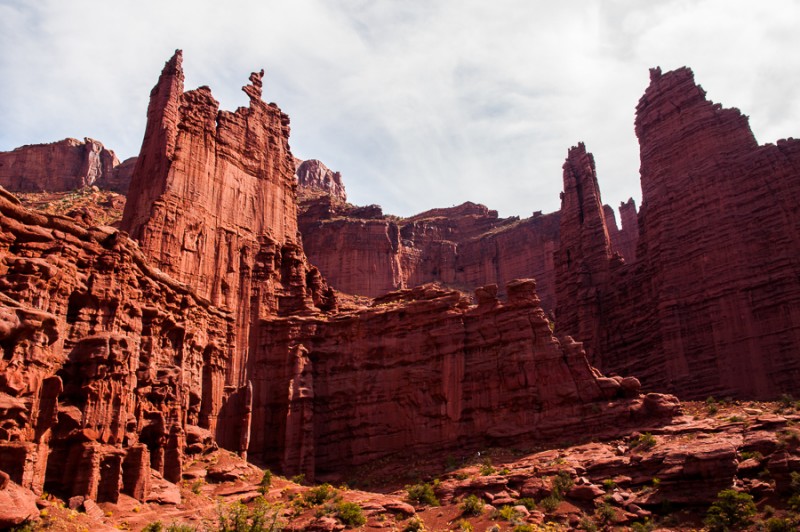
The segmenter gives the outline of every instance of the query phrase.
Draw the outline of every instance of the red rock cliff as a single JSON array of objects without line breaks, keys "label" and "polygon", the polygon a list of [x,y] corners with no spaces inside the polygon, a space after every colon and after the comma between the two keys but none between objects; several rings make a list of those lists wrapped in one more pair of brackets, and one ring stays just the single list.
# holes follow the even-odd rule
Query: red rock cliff
[{"label": "red rock cliff", "polygon": [[98,141],[87,138],[81,141],[71,138],[52,143],[23,146],[8,152],[0,152],[0,185],[14,192],[50,192],[65,191],[94,185],[123,193],[127,188],[129,174],[125,168],[119,169],[120,163],[113,151],[107,149]]},{"label": "red rock cliff", "polygon": [[496,284],[478,289],[479,305],[471,305],[462,294],[431,285],[395,292],[376,300],[370,309],[340,315],[334,320],[298,317],[264,321],[259,333],[259,365],[253,368],[253,384],[267,393],[254,400],[250,455],[286,472],[329,475],[379,459],[408,460],[415,455],[530,442],[554,441],[566,433],[595,434],[641,423],[643,419],[675,413],[675,399],[653,394],[645,398],[638,395],[638,380],[605,378],[589,366],[579,343],[553,337],[532,280],[519,280],[507,285],[508,303],[498,302]]},{"label": "red rock cliff", "polygon": [[[606,252],[595,250],[587,258],[591,279],[580,294],[559,289],[558,298],[566,306],[594,306],[594,312],[558,324],[561,331],[573,333],[598,355],[593,360],[604,370],[637,374],[648,386],[699,399],[710,395],[773,398],[782,393],[796,393],[796,380],[800,374],[800,248],[800,214],[795,206],[800,198],[800,142],[790,139],[759,147],[744,116],[736,109],[726,109],[707,100],[688,68],[662,74],[658,68],[651,71],[651,82],[637,108],[636,131],[640,141],[643,202],[638,221],[640,233],[634,265],[611,265],[611,276],[603,272]],[[562,250],[579,244],[579,235],[568,237],[562,225]],[[580,273],[568,275],[565,287],[581,284]]]},{"label": "red rock cliff", "polygon": [[[335,300],[318,271],[307,263],[296,232],[293,161],[288,145],[288,119],[274,105],[261,102],[261,74],[253,74],[244,90],[251,98],[250,106],[231,113],[219,111],[207,87],[183,93],[179,51],[167,64],[152,95],[143,149],[136,163],[123,224],[139,244],[110,228],[83,228],[62,217],[32,213],[3,191],[0,197],[0,466],[14,481],[35,490],[114,502],[121,491],[144,501],[151,496],[149,483],[160,476],[175,483],[181,479],[185,455],[212,447],[214,436],[223,447],[282,468],[285,473],[340,474],[354,466],[407,453],[425,453],[485,444],[548,441],[567,430],[634,425],[676,412],[675,399],[652,394],[641,398],[637,379],[606,378],[590,367],[578,343],[554,338],[530,279],[507,284],[507,304],[498,301],[496,285],[479,289],[473,306],[458,292],[426,287],[394,293],[363,307],[336,314]],[[443,242],[450,231],[477,237],[496,224],[496,214],[472,203],[456,209],[462,216],[452,219],[437,210],[411,220],[409,237],[421,242]]]},{"label": "red rock cliff", "polygon": [[83,229],[63,217],[42,215],[25,209],[11,196],[0,188],[0,343],[4,347],[0,361],[0,470],[7,472],[13,481],[40,494],[43,490],[65,497],[80,496],[99,501],[116,501],[121,491],[141,500],[150,498],[151,467],[172,482],[180,481],[186,442],[204,431],[199,426],[213,429],[228,392],[224,390],[225,370],[234,354],[229,339],[235,330],[232,316],[209,306],[192,294],[190,289],[153,268],[132,241],[110,229]]},{"label": "red rock cliff", "polygon": [[230,385],[246,386],[244,369],[250,349],[250,327],[260,317],[332,307],[335,301],[314,267],[308,265],[298,240],[293,157],[288,146],[289,118],[274,105],[261,101],[263,71],[250,76],[251,83],[242,89],[250,97],[250,107],[222,112],[207,86],[183,93],[182,53],[178,50],[165,66],[151,96],[145,137],[135,168],[121,226],[138,240],[143,252],[160,270],[188,285],[213,305],[236,312],[237,333],[234,340],[239,352],[228,377]]},{"label": "red rock cliff", "polygon": [[297,165],[296,172],[298,184],[302,189],[321,192],[343,201],[347,200],[345,189],[340,172],[335,172],[331,170],[318,160],[311,159],[304,161]]},{"label": "red rock cliff", "polygon": [[543,215],[539,213],[528,219],[499,218],[496,212],[478,204],[468,203],[452,208],[436,209],[404,219],[383,215],[379,206],[355,207],[326,195],[301,196],[298,221],[306,253],[334,287],[344,292],[375,297],[397,289],[432,282],[466,290],[492,283],[502,286],[515,278],[536,277],[544,308],[551,310],[555,307],[553,254],[558,244],[559,213]]}]

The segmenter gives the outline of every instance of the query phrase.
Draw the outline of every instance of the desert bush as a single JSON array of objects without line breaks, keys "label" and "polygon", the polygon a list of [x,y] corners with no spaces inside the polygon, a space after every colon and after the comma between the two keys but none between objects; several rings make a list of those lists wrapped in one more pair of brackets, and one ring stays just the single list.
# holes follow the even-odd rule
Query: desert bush
[{"label": "desert bush", "polygon": [[707,516],[704,522],[709,527],[711,531],[726,531],[740,527],[746,526],[752,523],[752,518],[756,513],[757,509],[753,501],[753,497],[746,493],[741,493],[732,489],[727,489],[719,492],[717,496],[717,500],[712,504],[707,513]]},{"label": "desert bush", "polygon": [[559,471],[557,475],[552,480],[552,484],[553,494],[560,499],[563,499],[570,488],[574,485],[574,481],[568,472],[564,471]]},{"label": "desert bush", "polygon": [[537,505],[535,500],[531,498],[526,497],[524,498],[520,498],[516,503],[523,506],[530,511],[534,510],[535,509]]},{"label": "desert bush", "polygon": [[493,475],[496,471],[493,466],[490,458],[485,458],[480,468],[480,474],[483,476]]},{"label": "desert bush", "polygon": [[217,532],[276,532],[282,530],[284,525],[280,518],[281,512],[281,506],[272,506],[262,497],[257,497],[254,502],[254,506],[250,510],[241,500],[226,506],[221,504],[217,508],[218,520]]},{"label": "desert bush", "polygon": [[502,505],[495,513],[495,517],[507,521],[514,521],[520,517],[520,513],[511,506],[509,505]]},{"label": "desert bush", "polygon": [[764,522],[764,529],[768,532],[792,532],[797,530],[794,523],[789,519],[785,518],[771,517]]},{"label": "desert bush", "polygon": [[473,494],[472,494],[464,498],[461,507],[463,514],[468,515],[477,516],[483,514],[484,504],[480,498]]},{"label": "desert bush", "polygon": [[470,522],[465,519],[460,519],[456,524],[456,530],[460,532],[473,532],[474,528]]},{"label": "desert bush", "polygon": [[555,495],[551,495],[546,497],[539,501],[538,505],[547,513],[552,513],[560,505],[561,499]]},{"label": "desert bush", "polygon": [[415,516],[408,521],[403,529],[403,532],[421,532],[425,530],[424,524],[420,518]]},{"label": "desert bush", "polygon": [[366,519],[361,508],[358,504],[350,502],[340,502],[336,507],[336,517],[347,527],[356,527],[364,525],[366,523]]},{"label": "desert bush", "polygon": [[406,487],[408,494],[408,499],[413,503],[434,506],[439,506],[439,501],[436,496],[432,485],[427,483],[419,483],[415,485]]},{"label": "desert bush", "polygon": [[329,484],[325,483],[310,489],[304,494],[304,501],[310,506],[314,506],[322,504],[329,499],[333,498],[337,491]]},{"label": "desert bush", "polygon": [[268,489],[271,485],[272,477],[272,473],[269,469],[265,469],[259,484],[258,490],[262,495],[267,493]]},{"label": "desert bush", "polygon": [[639,435],[634,441],[631,448],[639,449],[648,450],[654,447],[657,443],[655,438],[649,431]]}]

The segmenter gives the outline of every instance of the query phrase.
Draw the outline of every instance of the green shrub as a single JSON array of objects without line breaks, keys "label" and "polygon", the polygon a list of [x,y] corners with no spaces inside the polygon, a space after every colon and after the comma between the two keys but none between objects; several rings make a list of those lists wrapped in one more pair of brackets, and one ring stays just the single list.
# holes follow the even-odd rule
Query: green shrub
[{"label": "green shrub", "polygon": [[655,529],[655,525],[649,518],[645,518],[642,522],[635,522],[631,524],[631,530],[634,532],[650,532]]},{"label": "green shrub", "polygon": [[203,484],[203,480],[199,479],[193,482],[191,486],[191,490],[193,494],[199,495],[201,492]]},{"label": "green shrub", "polygon": [[605,479],[602,484],[606,492],[607,491],[611,491],[617,487],[616,483],[611,479]]},{"label": "green shrub", "polygon": [[300,484],[304,484],[306,480],[304,474],[299,474],[294,476],[290,479],[292,483]]},{"label": "green shrub", "polygon": [[340,502],[336,507],[336,517],[347,527],[356,527],[364,525],[366,523],[366,519],[361,508],[358,504],[350,502]]},{"label": "green shrub", "polygon": [[148,524],[143,528],[141,532],[162,532],[163,530],[163,525],[161,521],[156,521]]},{"label": "green shrub", "polygon": [[763,454],[757,451],[754,452],[744,451],[740,453],[740,456],[742,460],[755,459],[759,461],[763,460]]},{"label": "green shrub", "polygon": [[480,467],[480,474],[483,476],[493,475],[496,471],[493,466],[490,458],[486,458]]},{"label": "green shrub", "polygon": [[196,532],[197,529],[194,526],[183,524],[172,523],[167,527],[166,532]]},{"label": "green shrub", "polygon": [[531,525],[527,524],[521,524],[514,527],[513,532],[535,532],[536,529]]},{"label": "green shrub", "polygon": [[791,532],[796,530],[793,522],[788,519],[784,519],[776,517],[771,517],[764,522],[764,528],[769,532]]},{"label": "green shrub", "polygon": [[461,532],[473,532],[474,528],[472,524],[468,521],[465,519],[460,519],[456,524],[456,530],[460,531]]},{"label": "green shrub", "polygon": [[521,516],[512,506],[508,505],[504,505],[495,512],[495,517],[507,521],[513,521]]},{"label": "green shrub", "polygon": [[568,472],[564,471],[559,471],[557,475],[552,480],[552,484],[553,494],[560,499],[563,499],[570,488],[574,485],[574,481]]},{"label": "green shrub", "polygon": [[607,502],[603,502],[596,510],[597,519],[601,522],[605,524],[610,523],[616,515],[616,511],[612,505]]},{"label": "green shrub", "polygon": [[434,490],[430,483],[419,483],[415,485],[406,487],[408,494],[408,498],[410,502],[420,504],[434,506],[439,506],[439,502],[434,492]]},{"label": "green shrub", "polygon": [[707,411],[709,415],[714,415],[718,413],[718,407],[717,402],[713,396],[709,396],[705,401]]},{"label": "green shrub", "polygon": [[468,515],[477,516],[483,514],[484,504],[480,498],[473,494],[472,494],[464,498],[462,502],[461,508],[464,515]]},{"label": "green shrub", "polygon": [[259,484],[258,490],[262,495],[267,493],[270,486],[271,486],[272,476],[272,472],[268,469],[266,469],[263,474],[261,480]]},{"label": "green shrub", "polygon": [[421,532],[425,530],[424,524],[419,517],[415,516],[408,521],[403,529],[403,532]]},{"label": "green shrub", "polygon": [[218,532],[273,532],[282,530],[284,523],[280,520],[281,508],[277,506],[272,506],[262,497],[256,497],[252,511],[240,501],[224,506],[220,504],[217,509],[218,517]]},{"label": "green shrub", "polygon": [[753,497],[746,493],[741,493],[731,489],[727,489],[719,492],[717,496],[717,500],[712,504],[707,513],[707,516],[704,522],[712,531],[727,531],[739,527],[746,526],[752,523],[752,516],[756,514],[757,509],[753,501]]},{"label": "green shrub", "polygon": [[790,474],[791,481],[790,482],[790,487],[792,491],[792,495],[788,499],[787,503],[790,509],[796,512],[800,510],[800,472],[795,471]]},{"label": "green shrub", "polygon": [[657,443],[655,438],[650,432],[646,432],[639,435],[633,443],[632,448],[636,449],[640,449],[647,450],[652,449]]},{"label": "green shrub", "polygon": [[791,394],[783,394],[779,400],[780,407],[784,409],[793,409],[795,401]]},{"label": "green shrub", "polygon": [[578,529],[583,530],[587,532],[596,532],[598,529],[595,523],[587,516],[583,516],[580,520],[578,524]]},{"label": "green shrub", "polygon": [[329,499],[333,498],[337,491],[329,484],[326,483],[310,489],[304,494],[304,499],[307,505],[314,506],[322,504]]},{"label": "green shrub", "polygon": [[556,510],[562,500],[554,494],[544,498],[538,503],[541,508],[547,513],[551,513]]},{"label": "green shrub", "polygon": [[800,511],[800,494],[795,494],[791,496],[790,496],[787,502],[791,510],[796,511],[794,512]]}]

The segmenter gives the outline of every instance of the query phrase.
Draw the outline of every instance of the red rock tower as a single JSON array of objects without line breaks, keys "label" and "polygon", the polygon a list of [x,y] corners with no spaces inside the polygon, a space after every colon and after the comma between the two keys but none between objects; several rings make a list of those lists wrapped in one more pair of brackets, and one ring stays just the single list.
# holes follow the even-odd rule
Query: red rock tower
[{"label": "red rock tower", "polygon": [[[152,89],[145,135],[132,180],[121,227],[137,240],[146,257],[163,272],[189,286],[200,297],[234,316],[235,336],[227,341],[230,360],[211,366],[213,375],[206,376],[219,404],[221,400],[222,370],[225,384],[244,392],[247,382],[247,368],[256,338],[250,332],[261,319],[295,313],[307,313],[334,306],[332,292],[326,287],[318,271],[308,264],[298,239],[293,155],[288,145],[289,119],[276,105],[261,101],[263,71],[251,74],[250,83],[242,89],[250,98],[249,107],[242,107],[233,112],[221,111],[208,86],[183,92],[182,54],[180,50],[166,63],[156,86]],[[223,443],[231,448],[241,436],[218,434]],[[217,415],[219,405],[210,404],[207,415]]]},{"label": "red rock tower", "polygon": [[612,250],[592,154],[587,152],[582,142],[571,148],[563,168],[564,191],[562,197],[560,224],[560,246],[556,260],[556,284],[557,300],[556,327],[561,333],[572,335],[577,341],[586,342],[587,352],[591,360],[594,343],[599,325],[600,292],[597,288],[607,285],[609,278],[609,271]]}]

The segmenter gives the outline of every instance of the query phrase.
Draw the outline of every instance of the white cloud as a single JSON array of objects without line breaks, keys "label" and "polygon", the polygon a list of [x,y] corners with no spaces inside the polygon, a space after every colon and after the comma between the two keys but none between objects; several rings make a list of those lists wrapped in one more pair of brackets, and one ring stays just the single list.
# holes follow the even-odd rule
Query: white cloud
[{"label": "white cloud", "polygon": [[743,109],[761,143],[796,134],[800,108],[794,95],[800,79],[800,36],[791,25],[800,18],[800,6],[788,0],[763,3],[717,0],[678,0],[649,4],[631,0],[577,2],[444,0],[391,2],[300,0],[290,2],[124,1],[23,2],[0,0],[0,117],[0,149],[69,137],[93,136],[125,156],[135,155],[141,141],[148,95],[162,65],[175,48],[183,48],[188,88],[208,84],[225,109],[247,102],[240,90],[251,70],[266,68],[265,99],[277,102],[293,119],[292,147],[297,156],[320,159],[343,173],[349,196],[356,203],[381,203],[387,212],[407,214],[469,200],[482,202],[508,216],[558,209],[562,162],[569,147],[582,140],[595,155],[604,200],[614,206],[631,195],[638,199],[638,148],[633,130],[634,108],[648,82],[648,67],[691,66],[712,100]]}]

